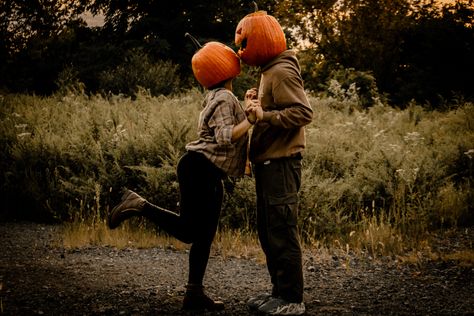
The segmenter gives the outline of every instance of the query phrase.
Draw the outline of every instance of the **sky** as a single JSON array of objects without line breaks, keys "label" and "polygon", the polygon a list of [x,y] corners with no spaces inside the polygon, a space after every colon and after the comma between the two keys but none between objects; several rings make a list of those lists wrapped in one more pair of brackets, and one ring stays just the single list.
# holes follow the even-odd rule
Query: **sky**
[{"label": "sky", "polygon": [[99,27],[103,25],[104,23],[104,16],[100,15],[96,15],[96,16],[93,15],[89,12],[87,12],[81,15],[89,27]]}]

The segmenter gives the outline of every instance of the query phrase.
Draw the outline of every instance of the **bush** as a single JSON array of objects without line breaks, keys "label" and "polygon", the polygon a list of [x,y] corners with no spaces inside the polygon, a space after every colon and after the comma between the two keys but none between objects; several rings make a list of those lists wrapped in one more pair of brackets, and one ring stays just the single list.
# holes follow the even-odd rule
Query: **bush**
[{"label": "bush", "polygon": [[[388,233],[393,244],[401,236],[417,237],[434,228],[470,225],[474,223],[473,209],[474,105],[467,103],[447,112],[428,111],[415,104],[402,111],[380,103],[367,110],[340,111],[348,100],[309,97],[316,117],[307,128],[307,147],[303,161],[303,178],[300,196],[300,224],[302,235],[306,240],[354,237],[377,233],[381,239]],[[4,149],[0,153],[2,217],[43,220],[70,220],[103,217],[116,202],[123,186],[137,190],[151,201],[174,211],[179,198],[175,169],[186,143],[196,138],[196,130],[203,94],[195,89],[184,94],[171,97],[155,97],[141,90],[134,99],[122,96],[87,96],[83,94],[70,94],[47,97],[8,95],[0,98],[0,143]],[[253,178],[225,182],[226,191],[221,220],[222,227],[247,231],[255,231],[255,195]],[[366,241],[358,240],[360,244],[368,245]],[[374,250],[379,246],[370,243]]]},{"label": "bush", "polygon": [[473,223],[472,161],[468,151],[474,147],[473,117],[474,105],[467,103],[459,109],[448,113],[428,112],[419,106],[413,105],[403,111],[380,105],[372,107],[369,111],[353,111],[350,115],[335,108],[333,99],[311,99],[316,116],[307,130],[307,149],[305,157],[305,178],[302,189],[302,218],[310,220],[301,224],[312,228],[316,237],[333,232],[338,233],[351,231],[360,218],[368,214],[385,218],[403,232],[418,235],[429,229],[446,225],[469,225]]},{"label": "bush", "polygon": [[153,62],[146,54],[139,50],[132,50],[125,58],[124,62],[113,69],[107,71],[103,71],[99,76],[99,89],[107,94],[117,94],[122,93],[128,96],[133,96],[137,94],[140,88],[147,90],[154,96],[163,95],[167,95],[179,92],[181,90],[178,70],[178,66],[173,64],[169,61],[161,61]]},{"label": "bush", "polygon": [[336,70],[333,70],[330,74],[326,84],[326,91],[322,93],[328,97],[332,97],[340,101],[345,100],[349,100],[355,104],[359,108],[366,109],[380,102],[381,97],[378,92],[375,78],[371,72],[357,71],[352,68],[340,68]]},{"label": "bush", "polygon": [[[117,199],[122,186],[143,190],[145,195],[153,197],[153,189],[160,186],[154,182],[157,175],[145,168],[163,168],[174,161],[184,150],[184,145],[191,139],[203,95],[195,91],[184,96],[173,98],[155,98],[143,93],[138,95],[136,101],[122,97],[104,98],[100,96],[71,95],[43,98],[32,96],[18,96],[12,95],[2,98],[1,118],[2,122],[1,141],[3,146],[1,167],[2,171],[2,182],[1,193],[8,206],[4,209],[9,217],[66,220],[78,217],[86,218],[98,212],[104,213]],[[166,201],[167,194],[158,195],[158,199]],[[167,183],[161,187],[167,187],[169,178],[157,179]]]}]

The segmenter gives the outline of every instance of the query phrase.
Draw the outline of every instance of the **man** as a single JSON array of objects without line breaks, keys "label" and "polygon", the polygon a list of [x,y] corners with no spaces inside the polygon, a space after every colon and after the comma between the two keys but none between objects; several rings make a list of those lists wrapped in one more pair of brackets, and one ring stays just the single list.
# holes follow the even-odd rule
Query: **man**
[{"label": "man", "polygon": [[313,113],[305,93],[299,65],[295,52],[291,50],[285,50],[261,67],[261,76],[258,90],[252,88],[246,92],[248,97],[258,97],[261,106],[253,105],[247,109],[247,114],[254,114],[258,120],[253,129],[250,145],[249,157],[254,165],[257,199],[257,225],[260,242],[266,257],[267,265],[273,287],[271,294],[264,293],[250,299],[247,304],[252,309],[257,309],[261,312],[273,315],[304,315],[302,254],[297,227],[298,195],[301,182],[301,164],[302,154],[305,147],[305,137],[304,126],[311,122]]}]

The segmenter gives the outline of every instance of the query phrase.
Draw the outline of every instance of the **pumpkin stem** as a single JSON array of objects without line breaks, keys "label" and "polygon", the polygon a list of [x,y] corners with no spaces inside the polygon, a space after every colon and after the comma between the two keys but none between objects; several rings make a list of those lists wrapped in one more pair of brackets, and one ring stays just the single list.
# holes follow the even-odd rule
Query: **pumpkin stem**
[{"label": "pumpkin stem", "polygon": [[192,36],[192,35],[187,32],[185,33],[185,37],[189,37],[192,41],[198,50],[199,49],[202,47],[202,46],[197,39]]},{"label": "pumpkin stem", "polygon": [[255,1],[251,2],[253,3],[255,11],[256,13],[258,10],[258,6],[256,2]]}]

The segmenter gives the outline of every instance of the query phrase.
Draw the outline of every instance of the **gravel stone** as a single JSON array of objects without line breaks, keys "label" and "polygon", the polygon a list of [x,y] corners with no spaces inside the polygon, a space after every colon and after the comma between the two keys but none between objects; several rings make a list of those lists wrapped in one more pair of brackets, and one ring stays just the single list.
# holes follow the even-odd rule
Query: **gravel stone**
[{"label": "gravel stone", "polygon": [[[137,249],[116,249],[112,247],[88,247],[70,250],[62,248],[60,240],[60,226],[31,223],[0,223],[0,315],[196,315],[181,310],[187,275],[187,252],[163,248]],[[335,254],[321,258],[318,251],[304,253],[305,293],[306,315],[474,315],[474,290],[473,267],[460,265],[451,261],[428,261],[411,265],[401,264],[392,258],[368,259],[360,256]],[[199,315],[256,315],[247,309],[245,303],[250,296],[269,291],[269,278],[265,265],[251,259],[211,256],[205,280],[206,291],[213,298],[223,300],[226,305],[225,310],[217,313],[203,312]],[[446,247],[446,242],[440,239],[440,244]]]}]

